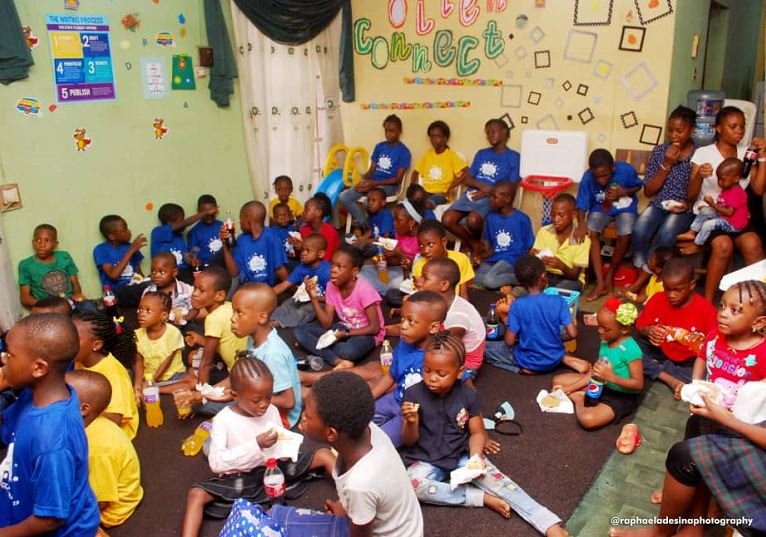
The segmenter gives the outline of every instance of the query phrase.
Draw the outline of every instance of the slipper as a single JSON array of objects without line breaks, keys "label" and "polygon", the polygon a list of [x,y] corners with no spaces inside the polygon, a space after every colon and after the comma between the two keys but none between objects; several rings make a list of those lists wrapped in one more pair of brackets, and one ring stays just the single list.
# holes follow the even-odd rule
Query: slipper
[{"label": "slipper", "polygon": [[[491,418],[483,418],[484,424],[486,430],[493,430],[501,434],[512,436],[522,435],[523,431],[523,427],[515,419],[515,411],[509,402],[505,401],[497,407]],[[507,428],[510,426],[517,430]]]},{"label": "slipper", "polygon": [[641,436],[637,425],[633,423],[624,424],[620,435],[616,441],[616,447],[619,452],[626,455],[634,452],[637,447],[641,445]]}]

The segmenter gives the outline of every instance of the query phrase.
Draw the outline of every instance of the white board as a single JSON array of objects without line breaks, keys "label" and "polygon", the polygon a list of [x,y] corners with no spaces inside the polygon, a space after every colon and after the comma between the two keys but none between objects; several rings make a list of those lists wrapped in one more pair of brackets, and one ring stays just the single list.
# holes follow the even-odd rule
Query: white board
[{"label": "white board", "polygon": [[588,147],[587,132],[581,131],[538,130],[527,129],[522,132],[521,149],[521,163],[520,170],[522,178],[532,175],[542,175],[571,178],[575,182],[579,183],[584,172],[587,168],[587,151]]}]

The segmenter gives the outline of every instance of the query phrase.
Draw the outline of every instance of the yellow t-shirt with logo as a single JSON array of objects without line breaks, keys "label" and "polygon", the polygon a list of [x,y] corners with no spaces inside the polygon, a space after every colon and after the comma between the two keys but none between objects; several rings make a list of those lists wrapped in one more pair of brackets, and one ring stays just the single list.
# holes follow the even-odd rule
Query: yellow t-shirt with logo
[{"label": "yellow t-shirt with logo", "polygon": [[86,367],[76,363],[76,368],[96,372],[105,376],[111,385],[112,391],[111,400],[103,413],[122,414],[122,421],[121,428],[131,440],[136,436],[139,425],[139,415],[134,395],[133,385],[126,369],[113,355],[109,354],[92,367]]},{"label": "yellow t-shirt with logo", "polygon": [[140,465],[138,456],[132,443],[121,431],[119,427],[107,418],[99,416],[85,428],[88,444],[89,482],[98,502],[105,502],[109,504],[101,512],[101,524],[106,528],[120,525],[131,516],[143,497],[144,492],[140,482]]},{"label": "yellow t-shirt with logo", "polygon": [[[589,256],[591,243],[590,238],[586,236],[581,244],[570,244],[570,240],[565,240],[560,245],[552,224],[540,228],[536,236],[534,244],[532,248],[539,252],[543,250],[548,249],[568,267],[577,267],[586,269],[589,264]],[[548,272],[559,275],[563,274],[560,269],[547,268]],[[584,286],[585,282],[585,271],[580,272],[579,280]]]},{"label": "yellow t-shirt with logo", "polygon": [[205,318],[205,336],[218,338],[219,342],[217,351],[230,371],[236,360],[236,356],[237,352],[246,349],[247,338],[239,338],[235,336],[231,330],[231,321],[233,313],[232,303],[227,301],[220,305]]},{"label": "yellow t-shirt with logo", "polygon": [[173,358],[164,373],[158,380],[163,381],[168,380],[177,373],[185,373],[186,369],[182,359],[182,350],[184,346],[183,336],[178,328],[167,322],[165,332],[160,338],[153,340],[149,338],[145,328],[136,329],[137,350],[144,360],[144,380],[152,380],[155,373],[164,360],[172,354]]},{"label": "yellow t-shirt with logo", "polygon": [[465,160],[452,150],[448,148],[438,155],[433,149],[429,149],[420,160],[415,168],[421,178],[421,184],[428,193],[433,194],[447,194],[452,183],[456,176],[468,166]]},{"label": "yellow t-shirt with logo", "polygon": [[[465,254],[451,250],[447,250],[447,257],[455,261],[459,268],[460,274],[460,279],[459,284],[455,290],[456,294],[459,293],[459,286],[473,280],[475,276],[474,270],[469,258]],[[423,268],[427,261],[424,257],[418,256],[413,266],[412,271],[413,277],[418,278],[422,275]]]}]

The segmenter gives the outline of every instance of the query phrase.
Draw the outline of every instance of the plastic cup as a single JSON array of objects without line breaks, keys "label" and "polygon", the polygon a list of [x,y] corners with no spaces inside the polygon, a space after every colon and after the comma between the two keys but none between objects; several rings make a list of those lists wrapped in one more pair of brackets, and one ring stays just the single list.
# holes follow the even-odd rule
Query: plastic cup
[{"label": "plastic cup", "polygon": [[191,390],[186,388],[182,388],[173,391],[173,397],[177,412],[178,419],[183,419],[189,416],[192,412],[191,395]]}]

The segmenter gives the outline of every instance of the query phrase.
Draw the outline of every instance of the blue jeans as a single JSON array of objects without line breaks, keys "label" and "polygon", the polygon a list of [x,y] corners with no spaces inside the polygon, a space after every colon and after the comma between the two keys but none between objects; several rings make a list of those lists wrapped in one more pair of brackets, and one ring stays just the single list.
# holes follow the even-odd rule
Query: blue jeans
[{"label": "blue jeans", "polygon": [[393,392],[389,392],[375,401],[375,413],[373,418],[373,422],[380,427],[383,432],[390,438],[394,446],[398,449],[402,444],[401,434],[403,422],[400,405],[396,400]]},{"label": "blue jeans", "polygon": [[484,354],[484,362],[513,373],[518,373],[520,368],[514,357],[514,348],[509,346],[502,340],[498,341],[487,341]]},{"label": "blue jeans", "polygon": [[[545,507],[539,504],[511,479],[496,468],[489,460],[485,459],[487,466],[487,473],[468,484],[459,486],[453,491],[445,480],[449,473],[443,469],[426,462],[418,461],[409,466],[407,471],[419,501],[429,504],[477,507],[483,506],[484,492],[504,500],[516,512],[542,534],[554,525],[560,523],[561,519]],[[467,455],[463,455],[457,464],[461,467],[465,466],[469,460]]]},{"label": "blue jeans", "polygon": [[729,233],[737,231],[728,221],[721,217],[719,217],[717,212],[711,208],[703,208],[695,218],[690,227],[693,231],[698,232],[693,242],[699,246],[703,246],[707,241],[711,234],[716,231],[721,231]]},{"label": "blue jeans", "polygon": [[494,263],[483,262],[476,268],[475,273],[474,283],[487,289],[494,290],[506,285],[518,285],[518,280],[516,279],[513,267],[506,261],[501,260]]},{"label": "blue jeans", "polygon": [[[366,211],[358,202],[362,197],[366,197],[367,194],[358,192],[353,187],[345,190],[340,194],[338,199],[342,203],[346,210],[353,220],[360,224],[364,224],[367,220]],[[396,194],[399,188],[399,185],[382,185],[381,187],[386,193],[386,197]]]},{"label": "blue jeans", "polygon": [[602,212],[590,211],[587,217],[587,227],[589,231],[594,231],[601,234],[605,228],[613,221],[615,221],[618,235],[621,236],[631,235],[636,218],[636,213],[619,213],[614,216]]},{"label": "blue jeans", "polygon": [[640,268],[649,273],[647,262],[653,250],[659,247],[671,247],[675,244],[677,235],[687,230],[693,218],[692,212],[678,214],[666,211],[660,207],[649,204],[639,216],[634,226],[632,235],[633,263],[635,267]]},{"label": "blue jeans", "polygon": [[666,357],[660,348],[654,345],[644,336],[638,335],[635,340],[642,352],[643,371],[644,376],[652,380],[656,380],[661,373],[664,372],[677,379],[685,383],[690,383],[692,380],[692,370],[695,359],[691,358],[683,362],[675,362]]},{"label": "blue jeans", "polygon": [[271,321],[277,321],[282,328],[293,328],[313,321],[317,318],[311,302],[299,303],[290,298],[286,300],[280,305],[276,309],[271,316]]},{"label": "blue jeans", "polygon": [[[335,365],[338,359],[342,359],[354,362],[361,361],[375,346],[375,338],[371,336],[351,336],[343,341],[339,341],[328,347],[321,350],[316,349],[317,341],[327,330],[317,323],[313,322],[295,328],[294,333],[295,338],[304,349],[319,356],[329,365]],[[340,323],[336,323],[330,328],[334,330],[348,330],[346,326]]]},{"label": "blue jeans", "polygon": [[372,265],[364,265],[360,272],[360,276],[373,286],[378,293],[383,297],[385,296],[389,289],[394,289],[398,290],[403,280],[403,272],[401,267],[391,266],[387,267],[388,277],[388,284],[381,282],[378,276],[378,272],[376,267]]}]

